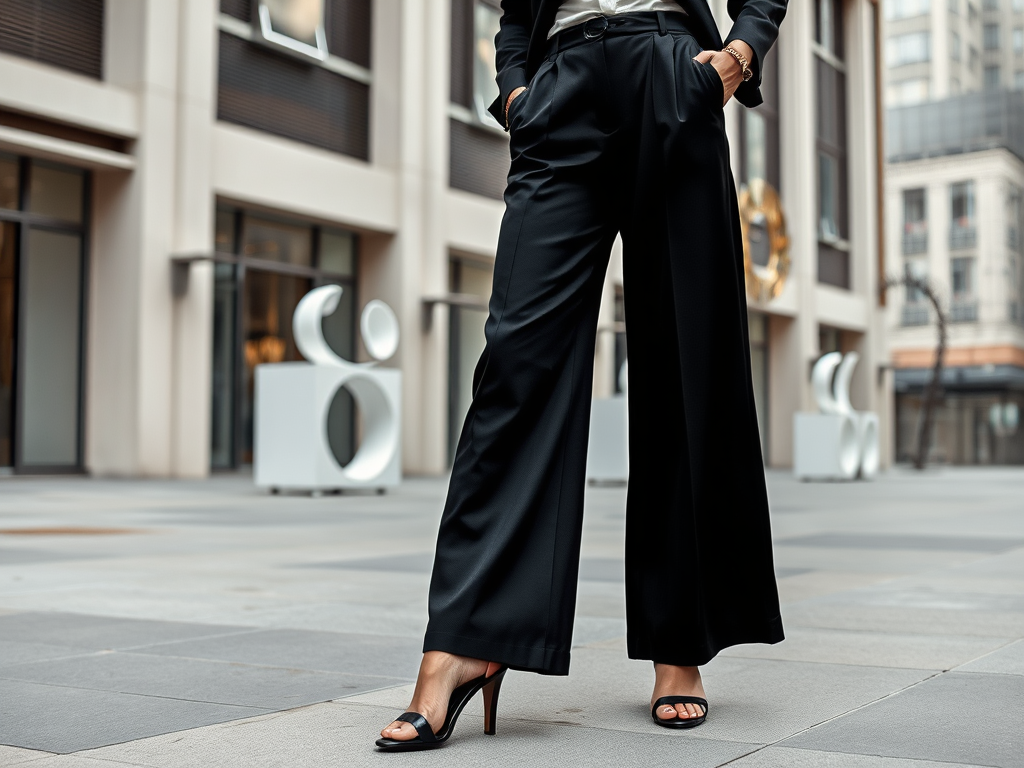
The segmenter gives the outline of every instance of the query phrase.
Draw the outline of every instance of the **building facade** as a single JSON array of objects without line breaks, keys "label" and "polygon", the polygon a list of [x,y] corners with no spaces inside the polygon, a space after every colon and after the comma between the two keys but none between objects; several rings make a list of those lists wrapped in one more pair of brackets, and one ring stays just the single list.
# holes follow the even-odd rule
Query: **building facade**
[{"label": "building facade", "polygon": [[[888,232],[888,273],[895,276],[906,273],[929,280],[948,319],[948,344],[943,381],[944,397],[937,414],[931,460],[961,464],[1024,463],[1024,430],[1017,425],[1024,405],[1024,264],[1022,250],[1022,198],[1024,182],[1024,94],[990,90],[892,111],[888,127],[887,218],[893,223]],[[934,310],[918,290],[901,290],[890,308],[890,341],[895,372],[897,460],[908,460],[915,453],[923,390],[934,366],[936,339]]]},{"label": "building facade", "polygon": [[[298,298],[315,285],[341,284],[343,301],[324,329],[339,354],[365,360],[356,329],[360,308],[372,298],[389,302],[399,317],[403,339],[391,364],[404,370],[403,461],[407,473],[444,473],[470,399],[472,371],[479,353],[508,162],[507,137],[483,109],[493,96],[493,38],[500,12],[494,0],[54,0],[47,3],[4,3],[0,21],[0,468],[21,472],[85,471],[105,475],[194,477],[252,462],[252,370],[260,363],[299,359],[289,325]],[[818,0],[792,4],[776,49],[764,64],[765,104],[752,111],[730,103],[726,116],[737,179],[756,193],[747,200],[751,353],[766,459],[779,467],[792,462],[792,413],[812,407],[809,368],[823,351],[858,351],[862,358],[852,387],[855,407],[891,416],[880,275],[876,64],[878,8],[867,0]],[[626,354],[621,254],[617,246],[606,282],[597,353],[595,397],[612,395]],[[358,415],[344,391],[331,408],[328,431],[333,452],[343,464],[358,445]],[[781,254],[761,190],[764,180],[778,191],[787,221],[788,248]],[[712,0],[723,32],[730,26],[724,0]]]}]

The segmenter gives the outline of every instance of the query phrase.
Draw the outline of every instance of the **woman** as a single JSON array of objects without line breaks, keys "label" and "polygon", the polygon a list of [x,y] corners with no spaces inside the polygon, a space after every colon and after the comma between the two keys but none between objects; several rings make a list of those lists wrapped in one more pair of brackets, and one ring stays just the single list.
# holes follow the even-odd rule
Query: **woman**
[{"label": "woman", "polygon": [[748,107],[761,103],[759,65],[775,40],[788,0],[728,0],[734,24],[724,45],[705,0],[504,0],[496,57],[500,95],[490,110],[510,132],[511,163],[485,335],[487,344],[474,375],[474,397],[458,447],[435,554],[424,655],[410,710],[384,729],[376,745],[385,750],[425,749],[445,743],[463,706],[481,688],[485,695],[485,731],[493,734],[499,685],[507,668],[559,675],[568,674],[579,559],[594,350],[599,304],[610,249],[617,234],[622,236],[630,377],[629,414],[630,475],[626,532],[627,655],[655,662],[652,720],[659,725],[683,729],[704,723],[708,711],[698,667],[732,644],[783,640],[773,566],[767,501],[750,374],[741,236],[722,107],[733,95]]}]

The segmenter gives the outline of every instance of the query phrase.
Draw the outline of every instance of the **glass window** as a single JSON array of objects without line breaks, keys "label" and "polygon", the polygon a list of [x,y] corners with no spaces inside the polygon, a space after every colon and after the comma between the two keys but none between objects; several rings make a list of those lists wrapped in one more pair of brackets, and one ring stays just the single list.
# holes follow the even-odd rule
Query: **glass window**
[{"label": "glass window", "polygon": [[1024,52],[1024,28],[1017,27],[1012,30],[1012,44],[1014,52],[1019,54],[1019,53]]},{"label": "glass window", "polygon": [[328,55],[324,22],[324,0],[259,0],[259,16],[261,32],[265,39],[296,52],[322,60]]},{"label": "glass window", "polygon": [[746,172],[748,181],[756,178],[767,179],[767,147],[766,126],[764,117],[756,111],[745,112],[745,126]]},{"label": "glass window", "polygon": [[843,54],[842,39],[843,35],[842,14],[843,4],[842,0],[816,0],[816,40],[820,45],[838,58],[842,58]]},{"label": "glass window", "polygon": [[312,238],[312,227],[286,223],[254,216],[246,216],[243,237],[243,254],[247,257],[288,263],[305,266],[311,266]]},{"label": "glass window", "polygon": [[0,467],[10,467],[14,462],[13,444],[14,438],[14,390],[15,342],[16,272],[15,267],[17,259],[16,234],[17,225],[13,222],[0,222]]},{"label": "glass window", "polygon": [[236,230],[237,215],[235,211],[218,208],[215,217],[215,248],[217,252],[233,254],[236,252],[236,241],[237,237]]},{"label": "glass window", "polygon": [[975,280],[974,275],[975,261],[974,257],[960,257],[951,259],[951,285],[954,301],[973,297]]},{"label": "glass window", "polygon": [[326,229],[321,232],[319,255],[320,268],[326,272],[349,276],[353,275],[354,267],[355,237],[352,233]]},{"label": "glass window", "polygon": [[925,223],[926,215],[925,195],[926,193],[924,189],[910,189],[904,191],[903,195],[904,203],[904,217],[905,231],[918,228]]},{"label": "glass window", "polygon": [[[923,258],[909,258],[904,260],[905,273],[914,278],[923,280],[928,278],[927,260]],[[905,301],[909,304],[920,304],[926,301],[925,295],[919,288],[907,284],[905,294]]]},{"label": "glass window", "polygon": [[926,197],[924,189],[910,189],[903,192],[903,251],[904,255],[922,253],[927,251]]},{"label": "glass window", "polygon": [[820,210],[819,225],[819,238],[826,240],[834,240],[839,238],[838,215],[838,164],[836,159],[824,153],[819,153],[819,206]]},{"label": "glass window", "polygon": [[1024,0],[1012,0],[1012,8],[1014,12],[1024,12]]},{"label": "glass window", "polygon": [[983,28],[983,45],[986,50],[997,50],[1000,46],[1000,25],[996,23],[986,23]]},{"label": "glass window", "polygon": [[84,183],[84,174],[80,171],[57,168],[42,163],[32,162],[30,177],[28,211],[39,214],[76,223],[82,223]]},{"label": "glass window", "polygon": [[984,85],[985,89],[992,90],[998,89],[1001,84],[1001,69],[999,65],[989,65],[984,68]]},{"label": "glass window", "polygon": [[1024,70],[1017,70],[1014,75],[1014,88],[1017,90],[1024,90]]},{"label": "glass window", "polygon": [[30,466],[78,464],[80,303],[81,287],[81,256],[82,240],[80,235],[31,229],[28,234],[24,300],[23,400],[21,462]]},{"label": "glass window", "polygon": [[473,100],[476,113],[480,120],[492,124],[496,122],[487,109],[500,92],[496,83],[495,37],[499,30],[500,10],[488,3],[481,0],[476,0],[474,7],[473,87]]},{"label": "glass window", "polygon": [[[485,346],[484,332],[487,312],[481,309],[453,306],[450,310],[449,341],[449,462],[454,461],[455,452],[472,399],[474,372]],[[484,305],[490,298],[494,268],[487,262],[457,258],[450,261],[449,284],[452,292],[477,296]]]},{"label": "glass window", "polygon": [[921,103],[928,100],[930,92],[930,84],[928,80],[923,78],[915,78],[896,82],[888,86],[886,90],[887,104],[893,106]]},{"label": "glass window", "polygon": [[1006,206],[1007,247],[1015,251],[1021,250],[1021,233],[1022,215],[1024,211],[1022,207],[1022,191],[1020,187],[1010,182],[1007,187]]},{"label": "glass window", "polygon": [[[955,14],[959,14],[959,0],[948,0],[948,10]],[[1022,0],[1014,0],[1015,3]]]},{"label": "glass window", "polygon": [[[354,279],[358,238],[354,233],[243,211],[222,205],[216,212],[215,242],[218,252],[237,254],[241,265],[216,264],[213,330],[211,465],[215,468],[232,468],[252,461],[254,370],[258,364],[301,360],[290,326],[297,303],[313,287],[336,283],[344,289],[337,309],[322,321],[324,336],[332,349],[346,359],[355,360],[356,295]],[[356,444],[355,403],[347,390],[337,394],[327,415],[327,439],[337,461],[343,466],[353,457]]]},{"label": "glass window", "polygon": [[919,31],[910,33],[895,35],[888,39],[886,52],[889,67],[893,67],[916,63],[926,62],[930,60],[930,31]]},{"label": "glass window", "polygon": [[20,187],[19,180],[19,164],[16,157],[0,153],[0,208],[15,210],[20,207],[19,196]]},{"label": "glass window", "polygon": [[974,225],[974,185],[973,180],[951,184],[951,213],[952,221],[955,226],[966,227]]},{"label": "glass window", "polygon": [[955,31],[951,33],[951,43],[950,50],[951,58],[956,61],[959,61],[961,57],[961,42],[960,35]]},{"label": "glass window", "polygon": [[[885,5],[885,15],[888,20],[893,20],[913,17],[928,14],[930,10],[930,0],[886,0]],[[951,10],[955,11],[955,0],[951,4]]]},{"label": "glass window", "polygon": [[234,265],[221,263],[214,266],[214,287],[213,336],[211,438],[211,467],[226,468],[235,465],[235,439],[233,409],[236,387],[236,350],[235,346],[237,307],[237,284],[236,269]]},{"label": "glass window", "polygon": [[999,0],[983,0],[982,5],[984,10],[989,11],[994,11],[999,9]]}]

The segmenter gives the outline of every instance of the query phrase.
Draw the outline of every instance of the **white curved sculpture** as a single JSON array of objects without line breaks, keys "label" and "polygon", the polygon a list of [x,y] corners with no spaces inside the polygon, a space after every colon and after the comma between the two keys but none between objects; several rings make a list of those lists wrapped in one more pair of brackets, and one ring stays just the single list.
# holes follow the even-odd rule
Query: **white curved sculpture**
[{"label": "white curved sculpture", "polygon": [[841,413],[833,390],[833,382],[836,370],[844,358],[840,352],[832,352],[824,355],[817,361],[812,371],[812,390],[821,413],[832,414]]},{"label": "white curved sculpture", "polygon": [[850,400],[850,382],[860,356],[855,352],[846,353],[833,352],[824,355],[817,361],[812,372],[812,388],[820,413],[798,413],[794,415],[794,474],[801,479],[819,479],[848,480],[856,477],[871,478],[877,473],[879,465],[879,424],[877,414],[853,410]]},{"label": "white curved sculpture", "polygon": [[385,303],[379,300],[371,300],[364,308],[361,318],[360,328],[364,345],[372,358],[382,362],[392,357],[397,350],[399,339],[399,325],[397,317],[391,308]]},{"label": "white curved sculpture", "polygon": [[[400,480],[400,413],[401,373],[397,370],[379,368],[376,362],[357,364],[339,357],[330,347],[323,334],[322,320],[337,309],[343,288],[331,284],[311,290],[298,304],[293,316],[293,334],[298,348],[308,362],[277,363],[257,366],[255,373],[254,476],[257,487],[317,491],[357,487],[387,488],[397,486]],[[326,425],[331,403],[343,386],[351,393],[361,415],[361,443],[355,455],[344,467],[339,464],[331,449]],[[374,299],[363,310],[360,327],[365,348],[378,361],[388,360],[398,350],[399,326],[393,311],[384,303]]]}]

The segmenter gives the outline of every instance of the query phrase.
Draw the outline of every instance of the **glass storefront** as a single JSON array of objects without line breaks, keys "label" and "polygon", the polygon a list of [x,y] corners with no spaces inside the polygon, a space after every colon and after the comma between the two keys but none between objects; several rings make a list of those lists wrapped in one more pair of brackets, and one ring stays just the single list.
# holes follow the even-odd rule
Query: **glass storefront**
[{"label": "glass storefront", "polygon": [[769,361],[768,340],[768,316],[762,313],[752,311],[748,313],[748,327],[752,381],[763,460],[767,464],[769,460],[768,453],[768,372]]},{"label": "glass storefront", "polygon": [[[216,264],[213,334],[211,465],[214,469],[230,469],[252,463],[255,366],[260,364],[303,360],[292,336],[291,322],[296,305],[308,291],[325,284],[340,284],[344,290],[337,310],[323,320],[324,336],[337,354],[353,361],[355,349],[355,269],[358,238],[354,233],[223,206],[216,211],[216,251],[231,260]],[[327,435],[336,459],[344,466],[355,453],[356,415],[352,396],[343,388],[329,410]]]},{"label": "glass storefront", "polygon": [[87,174],[80,170],[0,153],[0,466],[20,472],[77,471],[82,467],[81,401],[87,189]]},{"label": "glass storefront", "polygon": [[[466,415],[472,400],[474,371],[485,345],[484,327],[487,317],[487,311],[466,307],[452,306],[450,310],[449,371],[449,408],[448,451],[449,465],[454,461],[455,451]],[[450,262],[449,285],[453,293],[477,296],[483,304],[488,301],[491,293],[493,270],[491,263],[465,258],[453,258]]]},{"label": "glass storefront", "polygon": [[[1008,390],[1001,392],[947,392],[935,412],[933,438],[928,458],[929,462],[965,465],[1024,464],[1024,425],[1019,424],[1024,408],[1024,392]],[[920,392],[896,394],[897,423],[896,428],[896,461],[909,462],[916,456],[923,397]]]}]

